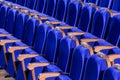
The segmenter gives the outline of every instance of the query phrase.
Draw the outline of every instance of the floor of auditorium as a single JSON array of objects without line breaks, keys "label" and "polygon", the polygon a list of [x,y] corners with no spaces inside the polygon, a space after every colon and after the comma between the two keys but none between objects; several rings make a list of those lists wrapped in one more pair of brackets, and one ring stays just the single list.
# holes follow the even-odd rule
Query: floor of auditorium
[{"label": "floor of auditorium", "polygon": [[4,69],[0,68],[0,80],[16,80],[11,77],[4,77],[8,75],[9,75]]}]

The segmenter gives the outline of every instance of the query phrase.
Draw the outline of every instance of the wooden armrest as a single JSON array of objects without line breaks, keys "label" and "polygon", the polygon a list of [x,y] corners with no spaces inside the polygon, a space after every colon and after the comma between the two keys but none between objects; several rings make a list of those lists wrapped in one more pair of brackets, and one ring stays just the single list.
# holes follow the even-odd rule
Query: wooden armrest
[{"label": "wooden armrest", "polygon": [[119,70],[120,70],[120,64],[114,64],[114,67]]},{"label": "wooden armrest", "polygon": [[82,42],[81,45],[82,45],[88,49],[89,49],[90,53],[90,55],[93,55],[94,53],[92,46],[91,47],[88,43]]},{"label": "wooden armrest", "polygon": [[77,36],[85,34],[85,32],[70,32],[69,31],[68,36]]},{"label": "wooden armrest", "polygon": [[54,25],[56,24],[60,24],[62,22],[56,21],[51,21],[50,23]]},{"label": "wooden armrest", "polygon": [[43,73],[39,74],[39,78],[38,76],[39,80],[46,80],[46,78],[53,77],[57,77],[61,75],[61,73],[57,72],[50,72],[46,73]]},{"label": "wooden armrest", "polygon": [[56,24],[60,24],[62,22],[56,21],[47,21],[44,23],[49,24],[55,25]]},{"label": "wooden armrest", "polygon": [[108,67],[114,66],[114,60],[120,58],[120,54],[116,54],[108,55],[108,56],[103,53],[99,52],[98,55],[106,60]]},{"label": "wooden armrest", "polygon": [[25,60],[23,59],[32,58],[40,55],[38,54],[20,54],[18,57],[19,62],[20,61],[21,61]]},{"label": "wooden armrest", "polygon": [[120,58],[120,54],[112,54],[108,56],[111,62],[112,67],[114,64],[114,60]]},{"label": "wooden armrest", "polygon": [[48,20],[48,17],[46,16],[40,16],[40,19],[43,20]]},{"label": "wooden armrest", "polygon": [[58,26],[54,29],[63,29],[61,30],[69,29],[73,28],[73,26]]},{"label": "wooden armrest", "polygon": [[0,38],[1,37],[11,36],[13,34],[0,34]]},{"label": "wooden armrest", "polygon": [[100,52],[101,50],[110,49],[116,48],[116,46],[95,46],[94,49],[95,52]]},{"label": "wooden armrest", "polygon": [[98,38],[89,38],[85,39],[81,39],[81,43],[84,43],[82,42],[86,43],[91,42],[95,42],[101,40]]},{"label": "wooden armrest", "polygon": [[51,63],[31,63],[28,65],[28,69],[31,70],[35,69],[37,67],[44,67],[49,65]]},{"label": "wooden armrest", "polygon": [[8,43],[20,42],[20,40],[1,40],[0,43],[0,45],[4,45]]},{"label": "wooden armrest", "polygon": [[9,47],[8,51],[11,53],[12,53],[17,50],[23,50],[27,48],[29,48],[29,46],[11,46],[13,47]]},{"label": "wooden armrest", "polygon": [[77,37],[73,36],[68,36],[71,38],[75,41],[77,47],[79,45],[79,41]]}]

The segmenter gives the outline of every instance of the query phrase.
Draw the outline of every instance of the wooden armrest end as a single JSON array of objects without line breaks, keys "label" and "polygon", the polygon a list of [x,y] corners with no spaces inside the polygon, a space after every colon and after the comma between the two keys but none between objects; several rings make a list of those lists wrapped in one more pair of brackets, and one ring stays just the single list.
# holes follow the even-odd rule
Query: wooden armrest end
[{"label": "wooden armrest end", "polygon": [[32,58],[40,55],[38,54],[20,54],[18,57],[19,62],[20,61],[21,61],[25,60],[23,59]]}]

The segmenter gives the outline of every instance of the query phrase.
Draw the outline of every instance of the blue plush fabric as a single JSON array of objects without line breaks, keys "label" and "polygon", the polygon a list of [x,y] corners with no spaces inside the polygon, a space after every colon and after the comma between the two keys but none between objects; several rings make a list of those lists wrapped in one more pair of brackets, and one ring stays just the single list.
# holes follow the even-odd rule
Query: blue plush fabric
[{"label": "blue plush fabric", "polygon": [[44,12],[46,4],[46,0],[37,0],[36,6],[36,10],[42,13]]},{"label": "blue plush fabric", "polygon": [[67,8],[69,1],[70,0],[58,0],[57,8],[55,17],[57,17],[55,18],[61,21],[64,21],[66,17]]},{"label": "blue plush fabric", "polygon": [[49,15],[50,16],[54,16],[55,15],[55,11],[57,3],[57,0],[47,0],[46,9],[45,14]]},{"label": "blue plush fabric", "polygon": [[13,10],[15,9],[10,9],[8,12],[6,22],[5,28],[7,32],[8,30],[9,33],[13,33],[14,27],[15,27],[15,23],[18,12],[19,11]]},{"label": "blue plush fabric", "polygon": [[99,1],[100,0],[88,0],[88,3],[93,3],[97,5],[98,5]]},{"label": "blue plush fabric", "polygon": [[82,8],[80,20],[78,26],[78,28],[82,30],[83,31],[88,32],[92,24],[91,25],[92,21],[93,15],[96,10],[94,6],[87,4]]},{"label": "blue plush fabric", "polygon": [[[66,20],[66,24],[68,24],[72,26],[76,26],[78,23],[78,19],[81,13],[82,3],[74,1],[72,2],[70,2],[68,8],[67,16]],[[71,14],[71,12],[72,12],[72,13]]]},{"label": "blue plush fabric", "polygon": [[19,13],[16,19],[16,21],[13,34],[16,38],[21,39],[22,39],[24,30],[24,27],[28,18],[28,15],[27,15],[23,13]]},{"label": "blue plush fabric", "polygon": [[99,5],[101,7],[111,8],[112,2],[112,0],[100,0]]},{"label": "blue plush fabric", "polygon": [[120,78],[120,72],[117,68],[116,70],[116,67],[112,67],[108,68],[105,72],[102,80],[119,80]]},{"label": "blue plush fabric", "polygon": [[120,3],[119,5],[120,1],[120,0],[113,0],[113,3],[112,10],[119,11],[120,11]]},{"label": "blue plush fabric", "polygon": [[[33,18],[28,19],[27,23],[26,23],[27,24],[25,27],[26,28],[26,30],[24,30],[24,37],[22,39],[24,41],[24,43],[21,42],[13,43],[13,44],[10,44],[6,47],[9,48],[9,46],[32,46],[33,43],[32,42],[33,39],[32,38],[34,38],[34,35],[35,34],[34,31],[35,31],[35,27],[37,27],[38,24],[37,21],[34,19]],[[8,61],[9,62],[6,69],[9,73],[11,73],[12,76],[14,76],[14,67],[12,67],[13,66],[11,63],[13,63],[13,61],[11,56],[8,56]],[[15,56],[14,55],[16,61],[18,61],[18,59],[17,58],[19,54],[21,54],[21,53],[28,53],[30,51],[31,53],[36,53],[34,51],[31,51],[32,50],[26,49],[23,51],[23,50],[19,50],[14,52],[15,53]],[[8,55],[12,55],[8,53]],[[33,24],[32,26],[31,24]],[[24,43],[26,43],[25,45]],[[10,70],[9,68],[11,68]],[[11,71],[13,69],[13,71]],[[30,32],[30,33],[29,33]],[[26,36],[26,37],[25,37]],[[29,39],[28,39],[29,38]],[[31,38],[31,39],[30,39]]]},{"label": "blue plush fabric", "polygon": [[17,0],[17,4],[24,6],[26,5],[27,1],[25,0]]},{"label": "blue plush fabric", "polygon": [[113,17],[110,23],[110,26],[108,31],[108,35],[106,39],[106,41],[107,41],[114,45],[118,46],[117,42],[118,43],[119,42],[120,30],[119,32],[120,28],[119,25],[120,27],[120,16],[118,15],[117,15]]},{"label": "blue plush fabric", "polygon": [[29,0],[28,2],[27,0],[27,5],[26,6],[31,9],[35,9],[36,4],[37,0]]},{"label": "blue plush fabric", "polygon": [[92,22],[92,26],[91,33],[96,36],[102,38],[104,38],[106,30],[108,26],[110,15],[110,13],[106,10],[97,10],[94,15],[94,17]]},{"label": "blue plush fabric", "polygon": [[2,6],[0,9],[0,21],[1,19],[0,24],[0,28],[4,28],[5,26],[6,19],[8,11],[10,8],[7,6]]},{"label": "blue plush fabric", "polygon": [[[33,53],[39,53],[40,54],[44,53],[42,52],[44,48],[45,40],[46,39],[46,35],[48,33],[48,31],[50,28],[48,25],[43,24],[39,25],[39,27],[38,27],[34,38],[34,45],[33,45],[33,48],[35,51],[33,51]],[[20,77],[24,77],[24,76],[19,76],[19,74],[22,75],[23,71],[21,67],[22,67],[21,64],[19,64],[19,68],[18,69],[19,72],[17,73],[17,75],[16,75],[16,79],[20,78]],[[43,57],[35,57],[35,60],[33,60],[33,62],[36,62],[36,61],[39,62],[39,60],[42,61],[43,60],[45,62],[47,61]],[[26,59],[24,61],[25,62],[25,68],[27,72],[27,65],[28,65],[28,63],[30,63],[31,62],[31,58],[30,59]],[[31,53],[31,51],[28,51],[23,53]],[[38,61],[36,60],[36,58],[38,58],[39,59]],[[44,27],[43,26],[44,26]],[[36,51],[36,52],[35,51]],[[19,63],[20,63],[20,62]]]}]

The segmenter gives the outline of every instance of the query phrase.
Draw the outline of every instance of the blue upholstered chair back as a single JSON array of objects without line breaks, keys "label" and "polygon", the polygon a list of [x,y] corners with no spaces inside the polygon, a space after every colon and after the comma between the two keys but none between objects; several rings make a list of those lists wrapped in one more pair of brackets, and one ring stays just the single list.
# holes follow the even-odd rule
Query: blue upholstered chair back
[{"label": "blue upholstered chair back", "polygon": [[34,9],[36,5],[37,0],[28,0],[27,3],[27,7],[31,9]]},{"label": "blue upholstered chair back", "polygon": [[16,19],[16,21],[14,29],[13,35],[19,39],[22,39],[24,30],[25,24],[28,18],[28,15],[27,15],[23,13],[19,13]]},{"label": "blue upholstered chair back", "polygon": [[72,2],[70,2],[68,8],[67,16],[66,21],[66,23],[72,26],[76,26],[77,25],[79,16],[80,16],[82,5],[80,2],[74,1]]},{"label": "blue upholstered chair back", "polygon": [[93,3],[97,5],[98,5],[99,1],[100,0],[88,0],[88,3]]},{"label": "blue upholstered chair back", "polygon": [[73,52],[74,47],[75,49],[76,44],[74,40],[68,37],[63,37],[60,42],[59,50],[58,54],[57,63],[56,63],[59,68],[60,66],[60,70],[61,68],[64,72],[68,72],[70,66],[71,56]]},{"label": "blue upholstered chair back", "polygon": [[111,20],[110,25],[108,29],[108,32],[106,40],[107,41],[113,44],[114,45],[118,46],[120,35],[120,15],[115,15],[117,16],[113,16]]},{"label": "blue upholstered chair back", "polygon": [[5,26],[6,18],[8,11],[10,8],[7,6],[2,6],[0,9],[0,28],[4,28]]},{"label": "blue upholstered chair back", "polygon": [[39,26],[36,31],[36,34],[34,40],[34,47],[33,45],[34,50],[36,50],[39,54],[43,54],[45,44],[46,40],[46,36],[48,32],[48,30],[50,30],[51,29],[49,25],[43,24],[39,25]]},{"label": "blue upholstered chair back", "polygon": [[65,21],[64,20],[66,16],[67,8],[69,1],[70,0],[58,0],[57,8],[55,17],[59,20],[61,21]]},{"label": "blue upholstered chair back", "polygon": [[56,8],[57,2],[57,0],[47,0],[46,8],[46,12],[45,13],[50,16],[54,16]]},{"label": "blue upholstered chair back", "polygon": [[88,32],[92,24],[92,21],[93,15],[96,10],[94,6],[90,6],[86,5],[82,8],[82,10],[79,23],[78,26],[78,28],[84,31]]},{"label": "blue upholstered chair back", "polygon": [[120,11],[120,3],[119,5],[120,1],[120,0],[113,0],[113,3],[112,10],[119,11]]},{"label": "blue upholstered chair back", "polygon": [[13,33],[14,28],[15,24],[16,17],[18,13],[18,11],[14,9],[10,9],[8,12],[6,22],[5,28],[9,33]]},{"label": "blue upholstered chair back", "polygon": [[36,6],[36,10],[43,13],[45,9],[46,4],[46,0],[37,0]]},{"label": "blue upholstered chair back", "polygon": [[112,0],[100,0],[99,6],[102,7],[111,8],[112,2]]},{"label": "blue upholstered chair back", "polygon": [[25,25],[24,34],[22,41],[28,45],[31,46],[33,45],[33,42],[35,31],[37,27],[39,22],[38,21],[38,20],[33,19],[35,18],[32,18],[28,19]]},{"label": "blue upholstered chair back", "polygon": [[18,0],[17,3],[18,4],[24,6],[26,5],[27,1],[25,0]]},{"label": "blue upholstered chair back", "polygon": [[44,53],[44,57],[51,62],[55,62],[56,60],[56,56],[58,51],[61,38],[63,37],[60,31],[52,30],[51,29],[48,33],[46,40],[46,43]]},{"label": "blue upholstered chair back", "polygon": [[110,13],[106,10],[97,10],[94,15],[93,21],[92,22],[92,26],[91,33],[96,36],[102,38],[104,38],[105,33],[106,29],[108,26],[110,15]]}]

